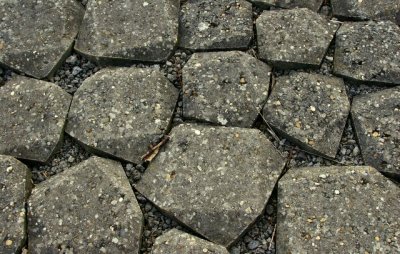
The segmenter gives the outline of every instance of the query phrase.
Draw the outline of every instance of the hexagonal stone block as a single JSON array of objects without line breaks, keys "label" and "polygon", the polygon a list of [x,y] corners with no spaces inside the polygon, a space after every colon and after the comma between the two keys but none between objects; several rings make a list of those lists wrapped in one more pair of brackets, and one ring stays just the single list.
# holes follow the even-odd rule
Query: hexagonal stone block
[{"label": "hexagonal stone block", "polygon": [[37,78],[42,78],[51,76],[68,55],[71,49],[80,24],[84,14],[84,10],[80,4],[74,0],[50,0],[44,1],[30,0],[26,0],[22,3],[14,0],[4,0],[0,2],[0,16],[2,19],[0,23],[0,64]]},{"label": "hexagonal stone block", "polygon": [[298,145],[311,152],[330,157],[335,157],[337,152],[350,109],[350,104],[346,93],[346,89],[343,82],[340,78],[323,76],[325,75],[304,73],[298,72],[287,76],[283,76],[278,78],[267,103],[264,108],[264,114],[265,118],[276,131]]},{"label": "hexagonal stone block", "polygon": [[362,154],[365,163],[374,167],[382,172],[397,175],[400,179],[400,87],[390,89],[386,89],[382,91],[370,94],[354,97],[351,111],[351,115]]},{"label": "hexagonal stone block", "polygon": [[263,7],[269,7],[292,8],[307,8],[315,12],[317,12],[323,4],[324,0],[248,0],[258,6]]},{"label": "hexagonal stone block", "polygon": [[0,88],[0,99],[2,107],[0,111],[0,154],[10,155],[18,158],[43,162],[47,161],[58,148],[61,143],[62,139],[65,122],[72,97],[66,92],[56,85],[51,83],[21,76],[17,76]]},{"label": "hexagonal stone block", "polygon": [[31,174],[28,168],[22,163],[10,156],[0,155],[0,237],[0,253],[7,254],[19,253],[25,245],[26,237],[26,212],[25,208],[26,200],[30,192],[32,186],[31,179]]},{"label": "hexagonal stone block", "polygon": [[186,233],[176,229],[173,229],[156,238],[155,242],[152,249],[152,254],[176,253],[178,249],[180,254],[205,253],[226,254],[230,254],[225,247],[221,246]]},{"label": "hexagonal stone block", "polygon": [[400,13],[400,0],[336,0],[331,0],[332,9],[334,16],[345,19],[349,19],[364,20],[371,19],[378,20],[376,19],[390,20],[395,21],[397,13]]},{"label": "hexagonal stone block", "polygon": [[270,80],[271,69],[268,65],[245,53],[237,51],[229,52],[195,53],[185,65],[182,72],[183,88],[183,116],[186,118],[210,122],[224,125],[244,127],[251,127],[267,99]]},{"label": "hexagonal stone block", "polygon": [[148,146],[167,131],[175,106],[178,96],[178,91],[163,75],[160,71],[148,68],[144,69],[134,67],[130,68],[117,68],[103,69],[84,81],[82,86],[75,92],[68,117],[68,123],[66,127],[66,132],[83,144],[90,150],[97,153],[110,155],[134,163],[141,163],[141,157],[148,151]]},{"label": "hexagonal stone block", "polygon": [[302,8],[300,9],[270,11],[266,11],[262,13],[256,22],[259,54],[260,58],[277,67],[282,69],[299,68],[318,68],[322,62],[325,55],[339,25],[327,21],[324,17],[308,9]]},{"label": "hexagonal stone block", "polygon": [[396,253],[400,248],[399,236],[400,232],[400,222],[397,214],[400,209],[400,188],[382,175],[375,169],[368,167],[334,167],[302,168],[291,170],[278,182],[278,206],[276,244],[277,253]]},{"label": "hexagonal stone block", "polygon": [[180,41],[179,43],[180,47],[193,50],[207,50],[230,49],[244,49],[248,47],[253,36],[252,5],[244,0],[230,1],[232,0],[221,0],[217,1],[209,0],[190,0],[182,4],[180,22]]},{"label": "hexagonal stone block", "polygon": [[75,50],[89,58],[90,60],[104,64],[138,61],[151,62],[158,62],[165,61],[172,53],[177,43],[178,37],[179,9],[179,0],[128,0],[126,1],[89,1],[85,15],[82,23],[77,41],[75,45]]},{"label": "hexagonal stone block", "polygon": [[273,145],[259,130],[230,127],[215,127],[192,124],[185,124],[175,127],[172,131],[170,140],[150,165],[139,183],[134,187],[163,211],[213,242],[227,247],[233,244],[261,214],[282,171],[285,162]]},{"label": "hexagonal stone block", "polygon": [[357,81],[378,83],[395,84],[400,84],[400,28],[395,24],[389,21],[380,21],[378,22],[371,21],[367,22],[362,22],[344,23],[337,32],[334,59],[334,70],[335,74]]},{"label": "hexagonal stone block", "polygon": [[120,163],[97,157],[92,157],[87,160],[50,178],[35,187],[29,200],[28,228],[29,244],[28,243],[29,253],[114,253],[139,253],[139,248],[143,224],[143,216],[132,189]]}]

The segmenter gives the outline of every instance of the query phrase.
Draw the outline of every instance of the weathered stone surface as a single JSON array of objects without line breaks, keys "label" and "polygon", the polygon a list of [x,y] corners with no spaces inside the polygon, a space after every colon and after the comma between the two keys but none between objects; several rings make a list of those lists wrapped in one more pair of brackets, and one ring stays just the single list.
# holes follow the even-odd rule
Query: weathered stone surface
[{"label": "weathered stone surface", "polygon": [[163,75],[160,71],[149,68],[145,69],[132,67],[133,68],[117,68],[103,69],[84,81],[82,85],[74,95],[70,110],[66,132],[84,144],[88,148],[96,152],[101,152],[135,163],[140,163],[143,155],[147,152],[148,146],[167,131],[178,96],[178,92],[175,88]]},{"label": "weathered stone surface", "polygon": [[0,155],[0,237],[1,241],[0,246],[0,253],[7,254],[19,253],[25,244],[26,236],[25,220],[26,212],[25,208],[26,200],[32,187],[31,180],[31,174],[28,168],[22,163],[10,156]]},{"label": "weathered stone surface", "polygon": [[382,172],[397,175],[400,179],[400,87],[390,89],[386,89],[382,91],[366,95],[358,96],[354,97],[351,112],[353,122],[361,149],[362,155],[365,163],[374,167]]},{"label": "weathered stone surface", "polygon": [[179,252],[181,254],[200,254],[204,253],[223,254],[230,254],[225,247],[218,245],[194,236],[176,229],[173,229],[160,236],[156,239],[152,249],[152,254],[156,254],[175,253]]},{"label": "weathered stone surface", "polygon": [[211,241],[222,245],[226,247],[231,245],[255,220],[261,214],[279,176],[284,166],[284,160],[270,142],[259,130],[228,127],[215,127],[190,124],[182,124],[172,130],[170,140],[165,147],[149,166],[141,180],[136,186],[137,190],[145,196],[158,207]]},{"label": "weathered stone surface", "polygon": [[376,22],[371,21],[365,22],[344,23],[340,28],[337,33],[336,39],[334,61],[334,72],[339,75],[350,79],[377,83],[400,84],[400,28],[395,24],[389,21],[382,21]]},{"label": "weathered stone surface", "polygon": [[92,157],[72,168],[66,170],[36,186],[29,200],[28,226],[29,248],[29,253],[138,253],[143,225],[143,216],[127,178],[120,163],[97,157]]},{"label": "weathered stone surface", "polygon": [[103,64],[131,61],[160,62],[164,61],[171,55],[177,43],[178,37],[179,11],[179,0],[129,0],[127,1],[89,1],[76,44],[74,49],[86,56],[91,60]]},{"label": "weathered stone surface", "polygon": [[2,0],[0,3],[0,64],[37,78],[50,77],[60,64],[64,61],[72,47],[74,39],[78,32],[79,26],[84,14],[84,10],[80,4],[74,0],[48,0],[44,1],[30,0],[24,0],[23,2],[12,0]]},{"label": "weathered stone surface", "polygon": [[270,11],[266,11],[262,13],[256,22],[259,54],[261,59],[270,63],[278,68],[284,69],[289,68],[318,68],[320,65],[325,55],[337,29],[338,25],[328,21],[318,14],[308,9],[302,8],[300,9]]},{"label": "weathered stone surface", "polygon": [[338,149],[344,127],[350,110],[350,106],[343,81],[339,78],[332,77],[316,74],[303,73],[299,72],[286,76],[279,77],[276,82],[267,103],[264,108],[264,114],[265,118],[277,131],[291,140],[309,151],[331,157],[335,157]]},{"label": "weathered stone surface", "polygon": [[317,12],[320,8],[324,0],[248,0],[258,6],[263,7],[270,7],[291,8],[297,8],[295,7],[302,8],[307,8],[315,12]]},{"label": "weathered stone surface", "polygon": [[195,53],[182,70],[183,90],[183,116],[186,118],[210,122],[224,125],[244,127],[251,127],[266,101],[268,94],[270,79],[271,69],[268,65],[245,53],[237,51],[225,52]]},{"label": "weathered stone surface", "polygon": [[252,5],[244,0],[221,0],[217,1],[211,0],[190,0],[182,5],[180,23],[180,47],[195,50],[241,49],[247,48],[253,36]]},{"label": "weathered stone surface", "polygon": [[48,160],[57,149],[62,140],[64,126],[72,97],[55,84],[21,76],[16,76],[0,88],[0,99],[2,110],[0,110],[0,154],[10,155],[18,158],[44,162]]},{"label": "weathered stone surface", "polygon": [[378,19],[395,21],[397,13],[400,13],[400,0],[360,0],[331,0],[332,9],[334,16],[339,18],[350,19],[363,20],[374,19],[374,20]]},{"label": "weathered stone surface", "polygon": [[278,209],[276,243],[277,253],[397,253],[400,249],[400,223],[398,215],[400,208],[400,188],[387,179],[374,169],[369,167],[316,167],[312,168],[301,168],[290,170],[278,183]]}]

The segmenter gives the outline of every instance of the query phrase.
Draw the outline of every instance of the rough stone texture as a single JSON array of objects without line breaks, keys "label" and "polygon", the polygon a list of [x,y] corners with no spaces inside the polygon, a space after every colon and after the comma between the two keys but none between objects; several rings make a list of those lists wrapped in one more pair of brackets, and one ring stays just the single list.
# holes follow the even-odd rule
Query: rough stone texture
[{"label": "rough stone texture", "polygon": [[335,158],[350,109],[350,104],[347,97],[344,83],[340,78],[330,77],[318,74],[303,73],[299,72],[286,76],[279,77],[276,82],[264,110],[265,119],[280,133],[299,145],[312,152],[331,157]]},{"label": "rough stone texture", "polygon": [[127,178],[120,163],[97,157],[92,157],[72,168],[66,170],[38,185],[33,189],[29,204],[28,222],[29,253],[138,253],[143,225],[143,216]]},{"label": "rough stone texture", "polygon": [[379,20],[381,19],[395,21],[396,19],[396,14],[400,12],[400,0],[336,0],[331,0],[333,15],[339,18],[344,19],[366,20],[370,19]]},{"label": "rough stone texture", "polygon": [[69,53],[72,47],[74,39],[78,32],[79,26],[84,14],[84,10],[81,5],[74,0],[48,0],[44,1],[30,0],[24,0],[23,2],[12,0],[2,0],[0,3],[0,64],[27,74],[37,78],[44,78],[52,75],[57,68],[65,59]]},{"label": "rough stone texture", "polygon": [[186,118],[210,122],[224,125],[244,127],[251,127],[267,99],[270,80],[271,69],[268,65],[245,53],[237,51],[229,52],[194,53],[183,69],[182,73],[183,89],[183,116]]},{"label": "rough stone texture", "polygon": [[353,101],[351,113],[353,122],[357,135],[358,141],[360,145],[362,155],[366,164],[370,165],[383,172],[397,175],[400,179],[400,87],[390,89],[386,89],[382,91],[366,95],[357,96],[353,98]]},{"label": "rough stone texture", "polygon": [[183,124],[174,128],[171,133],[171,138],[165,147],[149,166],[140,182],[136,185],[136,189],[163,211],[191,228],[211,241],[226,247],[234,243],[243,232],[260,216],[282,170],[285,162],[278,152],[263,134],[259,130],[228,127],[215,127],[190,124]]},{"label": "rough stone texture", "polygon": [[98,62],[102,64],[131,61],[159,62],[164,61],[171,55],[177,43],[178,37],[179,9],[179,0],[128,0],[126,1],[89,1],[84,19],[81,26],[75,49],[86,56],[92,61]]},{"label": "rough stone texture", "polygon": [[25,207],[26,201],[31,189],[31,174],[28,168],[22,163],[10,156],[0,155],[0,241],[0,253],[5,254],[11,254],[20,252],[25,243],[26,237],[25,219],[26,213]]},{"label": "rough stone texture", "polygon": [[315,12],[317,12],[320,8],[324,1],[325,0],[248,0],[258,6],[263,7],[270,7],[291,8],[297,8],[295,7],[302,8],[307,8]]},{"label": "rough stone texture", "polygon": [[82,85],[76,92],[71,105],[66,132],[92,150],[105,153],[135,163],[140,163],[142,157],[147,151],[150,144],[157,140],[168,130],[170,122],[178,96],[178,92],[170,82],[156,69],[133,68],[117,68],[103,69],[84,81]]},{"label": "rough stone texture", "polygon": [[328,21],[317,13],[305,8],[300,9],[269,11],[264,11],[256,21],[259,55],[261,59],[281,69],[306,68],[319,68],[337,29],[338,25]]},{"label": "rough stone texture", "polygon": [[15,76],[12,80],[8,81],[4,86],[0,87],[0,100],[1,104],[0,117],[0,154],[10,155],[19,158],[43,162],[47,161],[50,157],[57,149],[62,140],[64,126],[72,97],[55,84],[21,76]]},{"label": "rough stone texture", "polygon": [[179,252],[181,254],[194,254],[198,253],[200,254],[204,253],[221,254],[230,254],[225,247],[215,244],[194,236],[176,229],[172,229],[157,238],[153,246],[152,254],[158,254],[175,253]]},{"label": "rough stone texture", "polygon": [[367,167],[338,167],[300,168],[291,170],[278,182],[278,210],[276,239],[277,243],[277,253],[397,253],[400,249],[400,222],[398,217],[400,208],[400,188],[373,168]]},{"label": "rough stone texture", "polygon": [[376,22],[371,21],[367,22],[344,23],[337,32],[336,41],[336,46],[334,58],[334,72],[339,75],[350,79],[377,83],[400,84],[400,28],[395,24],[389,21],[382,21]]},{"label": "rough stone texture", "polygon": [[182,5],[180,23],[180,47],[193,50],[207,50],[230,49],[244,49],[248,47],[253,36],[252,4],[243,0],[221,0],[217,1],[211,0],[190,0]]}]

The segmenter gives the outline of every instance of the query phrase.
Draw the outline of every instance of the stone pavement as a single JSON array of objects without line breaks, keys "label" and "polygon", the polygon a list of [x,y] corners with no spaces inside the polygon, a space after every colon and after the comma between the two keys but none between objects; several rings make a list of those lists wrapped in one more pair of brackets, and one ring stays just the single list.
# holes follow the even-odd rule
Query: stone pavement
[{"label": "stone pavement", "polygon": [[119,1],[71,0],[27,1],[3,0],[0,4],[0,217],[0,253],[269,253],[400,253],[400,159],[400,0],[329,1],[277,0],[135,0]]}]

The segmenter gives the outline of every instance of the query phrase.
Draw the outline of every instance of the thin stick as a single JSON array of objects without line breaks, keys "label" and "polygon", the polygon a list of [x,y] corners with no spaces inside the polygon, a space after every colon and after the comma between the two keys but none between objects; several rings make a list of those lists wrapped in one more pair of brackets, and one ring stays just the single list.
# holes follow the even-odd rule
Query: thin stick
[{"label": "thin stick", "polygon": [[275,224],[271,239],[271,242],[269,243],[268,250],[271,250],[272,246],[272,244],[274,241],[275,235],[277,224]]},{"label": "thin stick", "polygon": [[150,150],[147,151],[146,154],[141,157],[142,160],[147,160],[147,158],[151,157],[151,155],[163,145],[170,139],[170,136],[166,135],[165,135],[161,141],[156,145],[151,147]]}]

